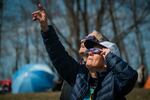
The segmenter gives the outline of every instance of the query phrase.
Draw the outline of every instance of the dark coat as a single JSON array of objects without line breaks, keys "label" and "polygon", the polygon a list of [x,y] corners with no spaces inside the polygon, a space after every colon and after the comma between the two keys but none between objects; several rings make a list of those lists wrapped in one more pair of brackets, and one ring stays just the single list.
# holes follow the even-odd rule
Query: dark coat
[{"label": "dark coat", "polygon": [[[49,30],[46,32],[42,32],[42,35],[45,46],[51,60],[53,64],[58,72],[62,77],[65,80],[70,84],[73,89],[71,93],[72,94],[70,99],[73,100],[82,100],[88,91],[89,89],[89,81],[90,79],[89,72],[85,65],[81,65],[70,56],[68,54],[65,50],[63,46],[60,42],[57,35],[56,34],[55,29],[51,26],[49,26]],[[119,57],[113,54],[114,53],[110,53],[106,56],[106,60],[107,70],[103,72],[99,72],[98,75],[98,85],[95,90],[94,93],[94,100],[125,100],[125,97],[133,88],[137,78],[137,72],[134,70],[125,62]]]},{"label": "dark coat", "polygon": [[74,88],[70,87],[72,86],[68,84],[67,81],[64,80],[61,91],[60,100],[69,100],[69,98],[71,95],[72,89]]}]

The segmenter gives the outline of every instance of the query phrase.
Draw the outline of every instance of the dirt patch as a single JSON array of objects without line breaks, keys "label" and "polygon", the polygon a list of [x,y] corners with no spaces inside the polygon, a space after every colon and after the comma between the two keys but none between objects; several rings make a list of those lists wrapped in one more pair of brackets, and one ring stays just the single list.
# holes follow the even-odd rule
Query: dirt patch
[{"label": "dirt patch", "polygon": [[[59,100],[60,92],[42,92],[44,93],[40,93],[24,94],[6,94],[0,95],[0,100]],[[132,90],[127,96],[127,100],[150,100],[150,90],[140,89],[138,88],[136,88]]]}]

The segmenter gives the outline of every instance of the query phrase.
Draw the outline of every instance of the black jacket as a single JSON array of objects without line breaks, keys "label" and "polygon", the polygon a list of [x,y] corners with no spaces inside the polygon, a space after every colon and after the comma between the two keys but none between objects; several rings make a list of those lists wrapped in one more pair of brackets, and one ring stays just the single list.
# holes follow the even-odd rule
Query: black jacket
[{"label": "black jacket", "polygon": [[[55,29],[51,26],[49,26],[49,30],[46,32],[42,32],[42,35],[45,46],[51,60],[58,72],[63,78],[65,80],[70,84],[73,89],[71,93],[71,100],[82,100],[88,91],[89,89],[89,82],[90,78],[88,70],[84,65],[81,65],[70,56],[68,54],[65,50],[63,46],[60,42],[56,34]],[[98,86],[97,86],[95,91],[94,92],[94,100],[125,100],[125,97],[133,88],[137,78],[137,72],[134,70],[125,62],[119,57],[113,54],[114,53],[109,53],[106,57],[107,70],[104,72],[98,73]]]}]

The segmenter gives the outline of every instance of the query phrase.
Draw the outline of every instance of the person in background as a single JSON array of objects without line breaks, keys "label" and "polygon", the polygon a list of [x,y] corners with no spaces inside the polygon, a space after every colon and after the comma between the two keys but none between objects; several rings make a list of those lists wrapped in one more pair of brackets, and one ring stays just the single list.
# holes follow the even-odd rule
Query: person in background
[{"label": "person in background", "polygon": [[[109,40],[107,38],[100,33],[96,31],[93,31],[93,32],[89,34],[89,35],[82,39],[81,39],[80,43],[80,47],[79,51],[78,51],[81,58],[79,61],[80,64],[85,64],[87,57],[88,52],[87,51],[89,50],[85,47],[84,43],[86,40],[87,39],[90,37],[93,37],[98,40]],[[71,96],[71,92],[73,88],[65,81],[64,80],[63,85],[61,91],[60,100],[68,100],[68,97]],[[90,72],[90,74],[94,79],[96,77],[96,73],[94,72]]]},{"label": "person in background", "polygon": [[147,79],[148,74],[147,76],[147,70],[144,65],[145,64],[141,64],[141,65],[137,70],[138,75],[137,82],[139,88],[143,88],[145,83]]},{"label": "person in background", "polygon": [[[47,20],[47,18],[45,10],[40,10],[32,13],[36,15],[36,19],[39,21],[41,28],[43,41],[50,58],[57,71],[62,77],[63,79],[69,83],[72,88],[71,95],[68,99],[69,100],[126,100],[125,96],[132,90],[135,84],[137,77],[137,72],[124,61],[121,59],[119,50],[115,43],[113,43],[109,41],[100,41],[91,36],[84,42],[85,47],[88,49],[88,53],[87,57],[86,64],[82,65],[72,58],[65,50],[65,49],[59,40],[59,39],[53,26],[52,25],[48,25]],[[94,78],[93,79],[89,72],[96,72],[96,77]]]},{"label": "person in background", "polygon": [[[71,92],[73,88],[67,83],[68,82],[64,80],[63,85],[61,91],[60,100],[69,100],[67,99],[71,96]],[[80,62],[79,60],[80,64],[84,64],[84,63],[86,60],[86,55],[85,57],[86,53],[86,49],[87,50],[85,46],[84,47],[84,43],[85,39],[82,39],[80,45],[79,54],[81,58]]]}]

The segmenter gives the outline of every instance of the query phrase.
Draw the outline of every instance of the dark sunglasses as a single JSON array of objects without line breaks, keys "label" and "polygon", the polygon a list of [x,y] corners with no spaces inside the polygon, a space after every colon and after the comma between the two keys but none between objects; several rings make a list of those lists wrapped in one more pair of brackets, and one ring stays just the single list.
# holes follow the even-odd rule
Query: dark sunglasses
[{"label": "dark sunglasses", "polygon": [[91,40],[97,42],[99,42],[96,38],[95,36],[87,36],[86,35],[85,40]]},{"label": "dark sunglasses", "polygon": [[87,52],[92,52],[94,54],[98,54],[103,51],[99,48],[91,48],[87,50],[89,51]]}]

